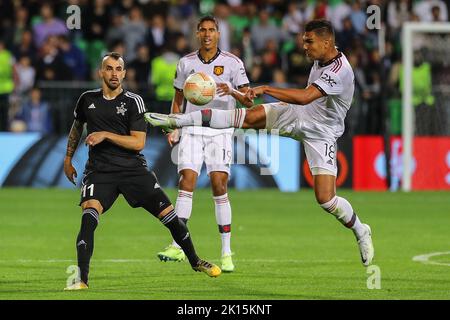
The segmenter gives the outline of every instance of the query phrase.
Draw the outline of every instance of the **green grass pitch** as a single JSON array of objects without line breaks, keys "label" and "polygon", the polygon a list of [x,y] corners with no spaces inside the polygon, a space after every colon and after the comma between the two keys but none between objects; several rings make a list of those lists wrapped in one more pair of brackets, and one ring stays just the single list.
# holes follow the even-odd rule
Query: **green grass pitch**
[{"label": "green grass pitch", "polygon": [[[80,224],[79,194],[77,190],[43,189],[0,189],[0,299],[221,299],[255,300],[260,299],[450,299],[450,254],[434,256],[428,260],[439,264],[422,263],[413,260],[413,256],[450,251],[450,194],[445,192],[380,193],[341,191],[340,195],[348,199],[363,221],[371,224],[375,249],[375,264],[381,272],[381,289],[367,289],[367,282],[371,274],[362,266],[354,235],[316,205],[312,192],[306,189],[296,193],[282,193],[276,190],[229,191],[233,211],[232,242],[236,272],[213,279],[191,270],[188,263],[160,262],[155,255],[170,242],[170,233],[158,221],[142,209],[131,209],[121,196],[108,213],[102,217],[96,232],[94,255],[91,264],[90,289],[82,292],[63,292],[68,275],[65,269],[76,263],[75,240]],[[194,193],[193,216],[188,225],[199,255],[218,264],[220,256],[220,239],[215,221],[213,201],[209,190],[199,190]],[[168,190],[169,195],[174,201],[177,190]]]}]

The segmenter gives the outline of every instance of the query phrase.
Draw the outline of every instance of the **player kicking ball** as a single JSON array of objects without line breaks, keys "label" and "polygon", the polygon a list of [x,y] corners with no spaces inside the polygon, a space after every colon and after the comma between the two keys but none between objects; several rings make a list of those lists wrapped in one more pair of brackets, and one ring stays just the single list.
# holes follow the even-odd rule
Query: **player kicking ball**
[{"label": "player kicking ball", "polygon": [[207,126],[220,129],[232,127],[236,128],[278,130],[280,135],[290,137],[302,142],[314,182],[315,199],[323,209],[334,216],[346,227],[351,229],[356,237],[362,261],[365,266],[370,265],[374,256],[370,225],[362,223],[347,200],[336,195],[336,181],[337,169],[336,154],[337,150],[336,141],[344,133],[344,120],[352,102],[354,91],[354,76],[353,71],[345,55],[336,49],[334,31],[330,22],[325,20],[313,20],[306,24],[303,37],[306,56],[314,61],[310,74],[307,89],[277,88],[267,86],[259,86],[248,90],[246,96],[251,99],[263,94],[270,95],[282,102],[258,105],[250,109],[223,110],[207,109],[182,115],[169,115],[150,113],[145,114],[146,121],[151,125],[160,127],[166,130],[188,126]]},{"label": "player kicking ball", "polygon": [[85,92],[79,98],[74,111],[74,122],[69,134],[66,156],[64,160],[64,173],[73,184],[77,173],[72,164],[72,158],[76,150],[86,122],[88,134],[85,141],[89,148],[89,157],[86,165],[82,182],[80,205],[82,209],[81,226],[76,242],[76,246],[80,279],[64,289],[69,291],[87,289],[90,262],[94,248],[94,234],[101,216],[111,207],[121,193],[132,208],[141,207],[160,220],[163,225],[168,228],[172,236],[180,245],[187,256],[193,270],[206,273],[209,277],[218,277],[221,273],[220,268],[198,257],[186,225],[177,215],[168,197],[159,185],[155,174],[148,169],[144,156],[139,152],[144,148],[146,140],[146,125],[143,115],[146,110],[142,97],[121,87],[126,73],[123,59],[120,54],[113,52],[104,56],[99,74],[102,80],[102,88]]}]

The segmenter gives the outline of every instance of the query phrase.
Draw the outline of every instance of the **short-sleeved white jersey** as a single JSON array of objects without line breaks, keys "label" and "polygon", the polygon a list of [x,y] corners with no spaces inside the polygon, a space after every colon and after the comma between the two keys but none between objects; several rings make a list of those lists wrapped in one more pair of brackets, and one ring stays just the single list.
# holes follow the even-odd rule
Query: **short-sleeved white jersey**
[{"label": "short-sleeved white jersey", "polygon": [[312,67],[307,85],[312,85],[319,89],[324,95],[324,96],[300,108],[302,114],[305,121],[302,126],[305,136],[311,138],[328,138],[333,137],[337,139],[343,134],[345,127],[344,122],[347,112],[350,108],[354,92],[354,74],[352,68],[344,54],[340,52],[337,56],[325,64],[315,61]]},{"label": "short-sleeved white jersey", "polygon": [[[198,51],[193,52],[181,58],[178,64],[174,81],[174,87],[179,90],[183,89],[184,83],[188,76],[197,72],[203,72],[209,75],[214,79],[216,83],[227,83],[230,87],[238,89],[249,84],[249,82],[243,62],[237,57],[230,53],[219,49],[217,53],[211,60],[207,61],[203,59]],[[184,108],[184,113],[188,113],[206,108],[211,109],[229,110],[236,108],[236,100],[230,95],[220,96],[216,95],[212,101],[203,106],[197,106],[185,100]],[[195,133],[209,135],[214,135],[222,133],[225,131],[233,132],[234,128],[226,129],[219,129],[195,127],[184,127],[183,132]]]}]

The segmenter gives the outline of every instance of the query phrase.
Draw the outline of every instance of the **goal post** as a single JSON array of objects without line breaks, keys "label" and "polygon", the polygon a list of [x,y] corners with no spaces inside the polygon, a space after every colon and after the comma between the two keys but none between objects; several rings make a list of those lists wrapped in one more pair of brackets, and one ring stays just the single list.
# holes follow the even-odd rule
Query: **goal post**
[{"label": "goal post", "polygon": [[[450,34],[450,23],[435,23],[413,22],[407,22],[403,24],[402,35],[402,46],[403,50],[402,54],[403,72],[403,84],[402,107],[402,133],[403,155],[402,186],[402,191],[411,191],[412,187],[414,139],[415,131],[415,111],[413,105],[413,74],[414,52],[415,37],[421,33],[446,34]],[[450,50],[448,54],[450,55]]]}]

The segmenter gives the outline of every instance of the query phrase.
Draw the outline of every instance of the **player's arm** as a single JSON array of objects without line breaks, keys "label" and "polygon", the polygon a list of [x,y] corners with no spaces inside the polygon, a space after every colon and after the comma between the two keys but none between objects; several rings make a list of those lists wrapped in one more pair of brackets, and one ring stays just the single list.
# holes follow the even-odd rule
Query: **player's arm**
[{"label": "player's arm", "polygon": [[311,85],[304,89],[286,88],[277,88],[265,85],[257,87],[248,90],[247,94],[249,98],[253,98],[262,94],[266,94],[271,96],[283,102],[293,104],[304,105],[308,104],[317,99],[327,94],[314,85]]},{"label": "player's arm", "polygon": [[183,90],[176,88],[175,89],[175,93],[174,97],[172,101],[171,109],[171,113],[182,113],[182,108],[184,99]]},{"label": "player's arm", "polygon": [[138,152],[144,149],[145,145],[146,137],[146,131],[130,131],[130,135],[120,135],[105,131],[100,132],[94,132],[90,134],[86,137],[85,143],[90,146],[94,146],[106,140],[123,148]]},{"label": "player's arm", "polygon": [[247,91],[249,90],[249,86],[247,85],[243,86],[238,89],[231,88],[225,83],[217,83],[217,92],[220,96],[229,95],[230,95],[244,106],[249,107],[253,106],[254,102],[253,99],[246,95]]},{"label": "player's arm", "polygon": [[66,155],[64,159],[64,172],[69,181],[75,185],[74,177],[75,178],[77,177],[77,173],[75,169],[72,164],[72,159],[78,145],[83,131],[83,127],[84,123],[77,119],[75,119],[72,126],[69,134],[67,146]]},{"label": "player's arm", "polygon": [[[175,93],[174,97],[172,101],[171,109],[171,113],[182,113],[184,98],[183,90],[176,88],[175,89]],[[169,144],[171,147],[175,144],[179,142],[180,134],[179,130],[175,128],[175,130],[171,132],[166,134],[167,140]]]}]

